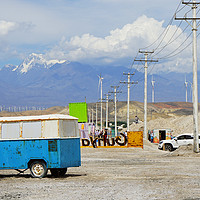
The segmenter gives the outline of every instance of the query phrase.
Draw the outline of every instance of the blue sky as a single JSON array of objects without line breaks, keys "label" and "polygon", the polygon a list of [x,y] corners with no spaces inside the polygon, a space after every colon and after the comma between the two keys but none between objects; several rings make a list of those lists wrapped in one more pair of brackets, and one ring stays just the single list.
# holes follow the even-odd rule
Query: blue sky
[{"label": "blue sky", "polygon": [[[127,66],[131,64],[139,49],[149,45],[156,40],[165,28],[172,17],[181,0],[170,0],[166,1],[156,0],[61,0],[0,0],[0,64],[1,68],[5,64],[11,64],[18,65],[31,53],[41,53],[50,59],[64,59],[74,61],[85,62],[91,64],[104,64],[123,65]],[[182,66],[183,71],[190,71],[190,65],[186,64],[191,61],[191,50],[187,49],[181,56],[162,62],[159,67],[159,63],[157,69],[161,68],[164,70],[176,71],[178,66]],[[187,37],[187,33],[183,33],[175,42],[177,42],[164,51],[162,56],[169,54],[166,52],[172,52],[174,47],[179,45]],[[164,44],[168,42],[171,35],[173,35],[173,31],[182,32],[182,28],[177,29],[177,25],[172,25]]]}]

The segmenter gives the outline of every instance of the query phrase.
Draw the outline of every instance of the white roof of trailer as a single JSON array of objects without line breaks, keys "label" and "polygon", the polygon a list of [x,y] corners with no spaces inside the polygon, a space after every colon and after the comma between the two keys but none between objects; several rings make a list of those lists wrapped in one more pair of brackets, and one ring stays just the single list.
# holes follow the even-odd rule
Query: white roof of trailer
[{"label": "white roof of trailer", "polygon": [[0,122],[10,122],[27,121],[32,121],[49,120],[78,120],[78,118],[68,115],[58,114],[49,114],[51,115],[46,115],[30,116],[22,116],[6,117],[0,117]]}]

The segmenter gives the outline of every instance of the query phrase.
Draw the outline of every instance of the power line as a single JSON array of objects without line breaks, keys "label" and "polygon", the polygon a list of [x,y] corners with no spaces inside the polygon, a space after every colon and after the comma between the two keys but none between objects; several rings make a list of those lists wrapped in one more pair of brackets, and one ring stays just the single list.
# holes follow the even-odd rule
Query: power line
[{"label": "power line", "polygon": [[[169,56],[171,55],[179,49],[180,49],[180,48],[190,37],[192,33],[190,33],[188,37],[182,42],[184,43],[182,43],[173,51],[167,55],[163,57],[158,58],[160,59],[164,59],[169,58],[174,56],[173,54],[173,56]],[[182,50],[178,52],[180,53],[177,53],[180,54],[185,48],[186,50],[186,47],[187,47],[193,42],[191,42]],[[177,55],[176,53],[175,56],[176,54]]]}]

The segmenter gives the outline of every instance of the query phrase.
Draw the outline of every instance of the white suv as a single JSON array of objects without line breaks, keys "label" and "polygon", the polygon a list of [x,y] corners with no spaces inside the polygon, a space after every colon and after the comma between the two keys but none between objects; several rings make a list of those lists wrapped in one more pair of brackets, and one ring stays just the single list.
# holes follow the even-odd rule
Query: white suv
[{"label": "white suv", "polygon": [[179,148],[179,146],[187,145],[189,144],[193,144],[193,134],[187,133],[189,134],[182,134],[176,137],[171,140],[162,140],[159,142],[158,149],[164,150],[163,149],[167,150],[172,151],[178,148]]}]

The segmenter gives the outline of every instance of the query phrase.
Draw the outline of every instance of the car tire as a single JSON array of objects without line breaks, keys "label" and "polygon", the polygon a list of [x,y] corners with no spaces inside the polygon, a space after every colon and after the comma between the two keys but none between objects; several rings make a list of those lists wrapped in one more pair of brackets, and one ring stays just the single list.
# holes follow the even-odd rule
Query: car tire
[{"label": "car tire", "polygon": [[32,162],[30,166],[30,170],[32,177],[37,178],[42,178],[46,176],[47,175],[47,171],[48,171],[45,163],[41,161],[35,161],[33,162]]},{"label": "car tire", "polygon": [[171,144],[165,144],[165,150],[167,151],[171,151],[169,152],[173,151],[173,148]]}]

